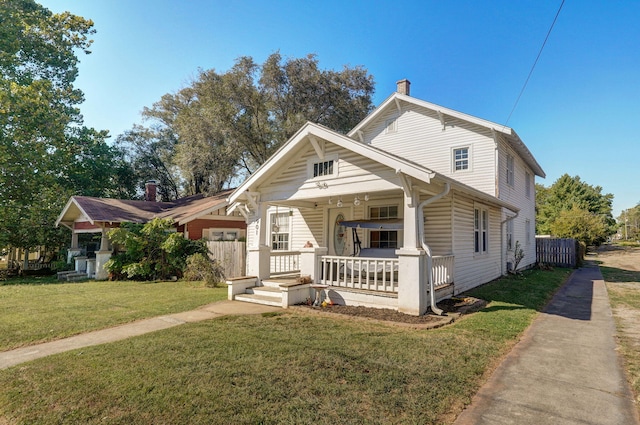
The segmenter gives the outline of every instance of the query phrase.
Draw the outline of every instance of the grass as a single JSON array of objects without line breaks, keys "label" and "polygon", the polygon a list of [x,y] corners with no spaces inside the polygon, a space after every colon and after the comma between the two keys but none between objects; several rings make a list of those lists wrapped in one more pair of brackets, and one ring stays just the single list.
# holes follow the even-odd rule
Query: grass
[{"label": "grass", "polygon": [[60,283],[54,278],[9,279],[0,287],[0,351],[69,336],[84,332],[108,327],[144,318],[185,311],[226,298],[226,288],[206,288],[201,282],[123,282],[89,281],[77,283]]},{"label": "grass", "polygon": [[478,289],[471,294],[491,301],[485,310],[459,319],[454,325],[434,330],[417,330],[365,321],[357,321],[285,311],[276,315],[224,317],[204,322],[194,323],[114,343],[66,353],[28,363],[0,372],[0,413],[7,422],[49,424],[73,423],[104,424],[208,423],[212,424],[301,423],[334,424],[418,423],[429,424],[450,423],[478,389],[487,373],[512,346],[541,308],[570,273],[566,270],[528,272],[524,276],[502,279]]},{"label": "grass", "polygon": [[[613,309],[618,310],[623,309],[627,311],[635,313],[636,317],[640,317],[640,272],[633,271],[610,267],[600,266],[601,271],[606,282],[610,300]],[[625,323],[623,319],[617,314],[615,314],[618,331],[618,339],[621,351],[625,359],[627,373],[633,390],[636,395],[638,403],[640,400],[640,351],[638,348],[640,341],[628,333],[638,332],[634,329],[627,329],[626,327],[631,325]],[[637,330],[637,320],[635,326]]]}]

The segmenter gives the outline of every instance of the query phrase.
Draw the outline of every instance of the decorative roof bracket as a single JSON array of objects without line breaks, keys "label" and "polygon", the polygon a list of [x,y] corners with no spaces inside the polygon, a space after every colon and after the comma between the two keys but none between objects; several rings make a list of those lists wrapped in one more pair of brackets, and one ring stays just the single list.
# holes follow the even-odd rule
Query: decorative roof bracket
[{"label": "decorative roof bracket", "polygon": [[320,159],[320,160],[324,160],[325,156],[325,144],[324,140],[318,141],[313,135],[309,134],[308,137],[316,153]]}]

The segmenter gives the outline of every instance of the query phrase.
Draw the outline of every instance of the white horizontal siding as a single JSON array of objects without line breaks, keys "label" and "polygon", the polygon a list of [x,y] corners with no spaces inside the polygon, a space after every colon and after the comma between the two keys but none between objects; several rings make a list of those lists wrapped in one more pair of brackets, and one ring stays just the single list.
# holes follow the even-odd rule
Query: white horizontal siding
[{"label": "white horizontal siding", "polygon": [[[499,192],[499,198],[507,202],[520,208],[518,217],[514,219],[514,226],[513,243],[515,247],[515,241],[519,241],[526,257],[519,263],[519,267],[527,267],[535,263],[536,259],[535,250],[535,231],[531,230],[530,239],[528,245],[526,239],[526,219],[530,221],[532,227],[534,228],[536,215],[535,210],[535,187],[534,174],[520,157],[508,146],[506,142],[502,141],[499,145],[499,172],[498,176]],[[506,181],[506,171],[507,155],[511,154],[514,158],[514,186],[508,185]],[[526,194],[526,178],[527,172],[529,173],[530,185],[530,193],[528,198]],[[503,219],[513,216],[513,212],[509,212],[505,211]],[[513,257],[513,251],[507,253],[508,258],[507,261],[512,261]],[[505,234],[505,244],[506,242],[506,232]]]},{"label": "white horizontal siding", "polygon": [[455,291],[459,293],[483,284],[501,276],[501,264],[500,221],[501,215],[499,209],[489,207],[489,248],[487,254],[474,254],[474,211],[475,205],[473,200],[455,193],[453,210],[454,218]]},{"label": "white horizontal siding", "polygon": [[[446,124],[445,128],[434,111],[412,105],[403,104],[401,115],[395,108],[391,108],[368,126],[364,133],[364,142],[410,160],[489,194],[495,197],[495,145],[490,131],[462,120],[446,117]],[[453,172],[452,149],[460,147],[469,147],[471,154],[471,170]],[[397,119],[396,132],[386,133],[386,122],[391,119]]]},{"label": "white horizontal siding", "polygon": [[452,226],[452,206],[453,196],[448,196],[424,208],[425,226],[425,238],[427,243],[431,249],[433,255],[447,255],[453,253]]}]

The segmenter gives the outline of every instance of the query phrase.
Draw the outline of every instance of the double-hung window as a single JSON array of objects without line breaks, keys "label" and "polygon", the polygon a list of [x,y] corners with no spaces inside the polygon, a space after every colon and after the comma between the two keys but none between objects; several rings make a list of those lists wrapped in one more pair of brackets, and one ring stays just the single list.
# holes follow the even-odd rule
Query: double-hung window
[{"label": "double-hung window", "polygon": [[509,154],[508,153],[506,160],[506,183],[510,186],[514,187],[514,159],[513,155]]},{"label": "double-hung window", "polygon": [[477,254],[483,254],[488,252],[488,236],[489,218],[489,214],[488,210],[484,208],[476,207],[474,210],[474,252]]},{"label": "double-hung window", "polygon": [[530,198],[531,194],[531,175],[528,171],[526,172],[525,173],[525,196],[528,198]]},{"label": "double-hung window", "polygon": [[[372,230],[369,234],[369,246],[372,248],[398,248],[398,231],[394,230]],[[373,206],[369,208],[369,217],[372,219],[389,219],[398,218],[398,205],[390,205],[388,206]]]},{"label": "double-hung window", "polygon": [[469,147],[463,147],[461,148],[457,148],[453,149],[453,167],[454,171],[460,171],[469,169]]},{"label": "double-hung window", "polygon": [[508,251],[514,250],[513,249],[513,239],[514,227],[513,220],[508,220],[506,223],[506,247]]},{"label": "double-hung window", "polygon": [[288,212],[283,213],[274,213],[270,215],[271,233],[271,248],[275,251],[285,251],[290,249],[290,216]]}]

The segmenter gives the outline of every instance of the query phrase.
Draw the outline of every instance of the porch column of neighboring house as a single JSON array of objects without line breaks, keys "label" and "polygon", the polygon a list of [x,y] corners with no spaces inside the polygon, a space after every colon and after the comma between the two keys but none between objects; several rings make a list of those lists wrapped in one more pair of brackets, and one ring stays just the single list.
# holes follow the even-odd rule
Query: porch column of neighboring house
[{"label": "porch column of neighboring house", "polygon": [[104,280],[108,278],[108,273],[104,266],[106,262],[110,259],[111,255],[111,251],[109,248],[109,243],[107,233],[108,229],[106,227],[102,227],[101,232],[101,238],[100,249],[96,252],[95,277],[96,280]]},{"label": "porch column of neighboring house", "polygon": [[399,259],[398,288],[398,311],[403,313],[417,316],[426,313],[428,306],[425,258],[426,253],[420,246],[417,226],[419,195],[417,188],[412,188],[410,194],[404,193],[404,232],[403,247],[396,251]]},{"label": "porch column of neighboring house", "polygon": [[72,229],[71,241],[71,245],[68,251],[67,262],[69,264],[70,264],[73,258],[81,254],[81,249],[79,248],[78,233],[77,233]]},{"label": "porch column of neighboring house", "polygon": [[28,270],[29,268],[29,250],[28,248],[24,248],[24,254],[23,265],[22,269],[24,270]]},{"label": "porch column of neighboring house", "polygon": [[267,243],[267,238],[269,227],[267,212],[268,206],[264,203],[259,203],[257,209],[249,218],[247,231],[256,232],[246,239],[252,241],[247,250],[247,276],[256,276],[260,281],[270,277],[270,247]]}]

